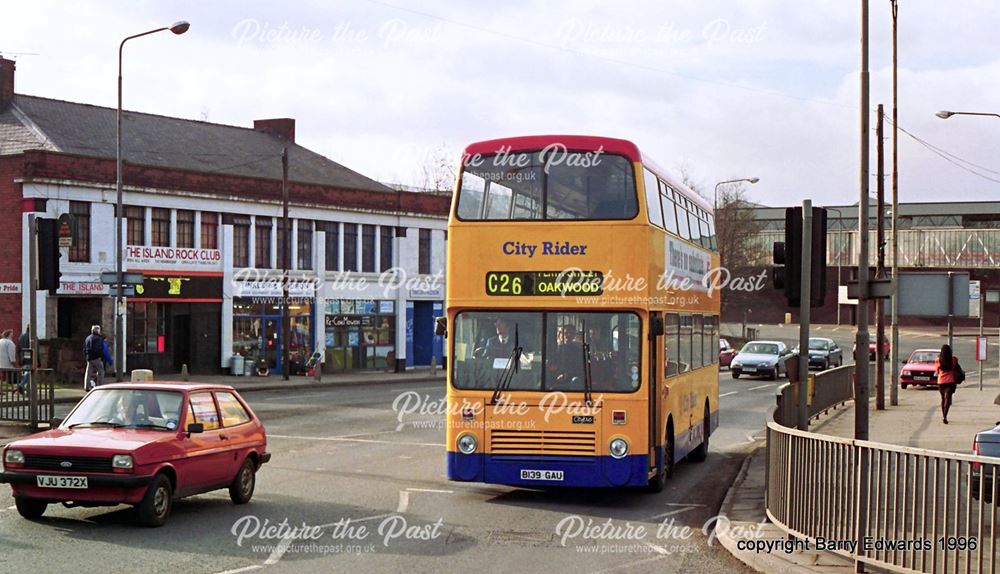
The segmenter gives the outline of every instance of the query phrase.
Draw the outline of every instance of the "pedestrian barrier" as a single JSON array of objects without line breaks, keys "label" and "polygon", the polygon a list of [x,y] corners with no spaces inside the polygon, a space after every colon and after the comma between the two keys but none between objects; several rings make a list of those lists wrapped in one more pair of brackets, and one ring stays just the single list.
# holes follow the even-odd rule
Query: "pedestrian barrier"
[{"label": "pedestrian barrier", "polygon": [[[997,573],[997,514],[999,458],[927,450],[828,436],[794,429],[796,414],[788,384],[780,389],[774,420],[767,425],[767,469],[765,492],[767,516],[774,524],[818,550],[827,550],[864,565],[900,572],[932,572]],[[853,365],[818,374],[809,418],[853,395]]]},{"label": "pedestrian barrier", "polygon": [[37,369],[33,372],[22,369],[0,369],[0,421],[28,424],[32,429],[37,429],[40,421],[49,421],[54,415],[54,378],[52,369]]}]

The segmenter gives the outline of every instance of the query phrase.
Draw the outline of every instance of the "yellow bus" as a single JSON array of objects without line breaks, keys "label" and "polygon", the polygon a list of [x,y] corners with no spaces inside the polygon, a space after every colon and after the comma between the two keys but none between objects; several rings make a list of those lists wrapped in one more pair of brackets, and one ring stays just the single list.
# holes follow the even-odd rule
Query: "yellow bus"
[{"label": "yellow bus", "polygon": [[479,142],[466,147],[450,215],[447,239],[447,318],[441,326],[448,338],[447,461],[449,480],[524,486],[646,487],[657,492],[680,460],[703,461],[707,455],[710,435],[718,426],[718,352],[719,298],[706,281],[718,263],[711,205],[645,157],[633,143],[620,139],[584,136],[530,136]]}]

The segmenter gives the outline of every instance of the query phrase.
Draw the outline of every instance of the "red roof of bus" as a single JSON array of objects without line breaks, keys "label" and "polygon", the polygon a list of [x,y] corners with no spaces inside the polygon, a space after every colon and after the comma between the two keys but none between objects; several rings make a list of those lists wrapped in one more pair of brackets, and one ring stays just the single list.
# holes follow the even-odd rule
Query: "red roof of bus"
[{"label": "red roof of bus", "polygon": [[501,147],[509,147],[511,152],[538,151],[549,145],[558,143],[564,145],[568,150],[581,151],[590,151],[595,150],[603,146],[604,153],[624,156],[633,162],[641,162],[641,155],[636,145],[630,141],[614,138],[577,135],[537,135],[489,140],[473,143],[467,146],[465,152],[469,155],[489,155],[497,153]]}]

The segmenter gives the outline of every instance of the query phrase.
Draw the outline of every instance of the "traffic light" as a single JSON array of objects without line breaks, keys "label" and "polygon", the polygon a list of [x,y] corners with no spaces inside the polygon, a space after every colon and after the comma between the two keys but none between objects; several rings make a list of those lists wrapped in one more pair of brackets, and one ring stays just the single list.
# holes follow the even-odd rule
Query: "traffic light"
[{"label": "traffic light", "polygon": [[51,294],[55,295],[60,285],[61,277],[59,261],[60,255],[58,233],[59,224],[57,219],[46,219],[40,218],[36,220],[37,230],[37,255],[38,267],[37,290],[47,290]]},{"label": "traffic light", "polygon": [[[782,289],[790,307],[799,307],[801,295],[802,251],[802,207],[786,208],[785,219],[785,233],[784,242],[774,242],[772,255],[774,264],[772,278],[774,289]],[[826,210],[818,207],[812,207],[811,259],[810,278],[811,282],[810,305],[814,307],[822,306],[825,298],[826,290],[826,239],[827,225]]]}]

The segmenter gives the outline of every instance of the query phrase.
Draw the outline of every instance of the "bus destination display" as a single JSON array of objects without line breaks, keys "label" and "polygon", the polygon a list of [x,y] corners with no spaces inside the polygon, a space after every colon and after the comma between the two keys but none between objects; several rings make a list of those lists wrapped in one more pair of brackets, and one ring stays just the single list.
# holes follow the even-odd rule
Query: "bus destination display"
[{"label": "bus destination display", "polygon": [[573,271],[519,271],[503,272],[491,271],[486,274],[486,295],[491,296],[600,296],[603,292],[603,273],[598,271],[571,270]]}]

